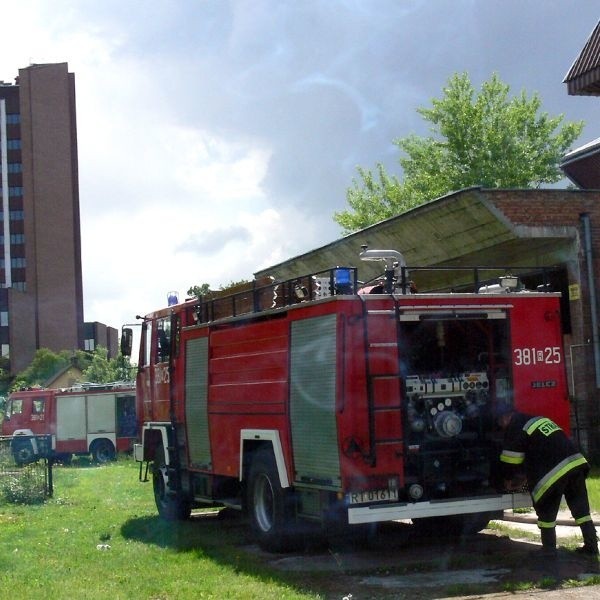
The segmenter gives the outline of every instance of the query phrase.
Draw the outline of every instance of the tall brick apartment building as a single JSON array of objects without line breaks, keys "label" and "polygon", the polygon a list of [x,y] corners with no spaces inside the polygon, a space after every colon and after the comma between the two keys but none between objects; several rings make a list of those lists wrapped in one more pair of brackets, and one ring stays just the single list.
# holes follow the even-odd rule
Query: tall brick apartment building
[{"label": "tall brick apartment building", "polygon": [[2,356],[9,357],[11,372],[15,373],[27,366],[38,348],[45,347],[55,351],[84,349],[84,328],[75,93],[74,75],[69,72],[67,63],[34,65],[21,69],[14,84],[0,83],[0,210],[0,348]]}]

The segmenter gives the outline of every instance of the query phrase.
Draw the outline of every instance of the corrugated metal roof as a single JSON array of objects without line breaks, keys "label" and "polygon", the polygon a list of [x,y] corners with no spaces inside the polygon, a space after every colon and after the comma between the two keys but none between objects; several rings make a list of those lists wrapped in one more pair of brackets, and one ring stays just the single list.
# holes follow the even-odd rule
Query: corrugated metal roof
[{"label": "corrugated metal roof", "polygon": [[581,52],[572,65],[562,82],[567,83],[569,95],[600,95],[600,21],[595,27]]},{"label": "corrugated metal roof", "polygon": [[[391,249],[401,251],[408,266],[438,266],[509,265],[514,266],[535,264],[540,266],[561,264],[569,254],[575,231],[562,227],[518,226],[508,220],[494,205],[494,196],[507,190],[491,190],[474,187],[451,193],[359,231],[255,273],[255,277],[271,276],[280,281],[335,267],[357,267],[359,280],[365,282],[381,275],[384,268],[380,262],[363,262],[358,258],[363,244],[372,249]],[[414,278],[419,290],[426,291],[463,283],[462,277],[453,272],[423,272]],[[528,194],[541,194],[540,190],[517,190],[517,194],[526,198]],[[543,190],[550,195],[565,191]],[[464,280],[471,279],[471,274],[465,271]]]}]

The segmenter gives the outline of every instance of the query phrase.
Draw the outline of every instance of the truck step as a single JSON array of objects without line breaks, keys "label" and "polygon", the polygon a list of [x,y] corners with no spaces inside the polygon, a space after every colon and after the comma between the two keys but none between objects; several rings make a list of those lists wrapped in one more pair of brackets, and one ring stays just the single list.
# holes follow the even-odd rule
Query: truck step
[{"label": "truck step", "polygon": [[224,499],[220,501],[226,508],[229,508],[242,511],[242,504],[239,498],[227,498],[229,499]]}]

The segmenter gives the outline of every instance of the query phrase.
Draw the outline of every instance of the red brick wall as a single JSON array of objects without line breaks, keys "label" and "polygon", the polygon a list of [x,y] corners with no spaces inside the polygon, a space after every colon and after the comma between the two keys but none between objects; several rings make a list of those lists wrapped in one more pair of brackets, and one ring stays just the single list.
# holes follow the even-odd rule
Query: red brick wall
[{"label": "red brick wall", "polygon": [[[593,225],[596,220],[596,233],[600,235],[600,191],[564,190],[546,190],[484,190],[485,194],[500,211],[504,213],[509,220],[518,225],[543,226],[579,226],[580,214],[586,212],[590,214]],[[600,237],[596,237],[596,243],[600,245]]]}]

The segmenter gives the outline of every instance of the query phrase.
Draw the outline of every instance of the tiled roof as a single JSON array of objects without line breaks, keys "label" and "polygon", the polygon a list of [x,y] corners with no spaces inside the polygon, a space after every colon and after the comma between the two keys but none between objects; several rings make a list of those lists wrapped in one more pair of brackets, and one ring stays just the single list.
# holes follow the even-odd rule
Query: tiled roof
[{"label": "tiled roof", "polygon": [[595,27],[581,52],[572,65],[562,82],[567,83],[569,95],[600,95],[600,21]]}]

